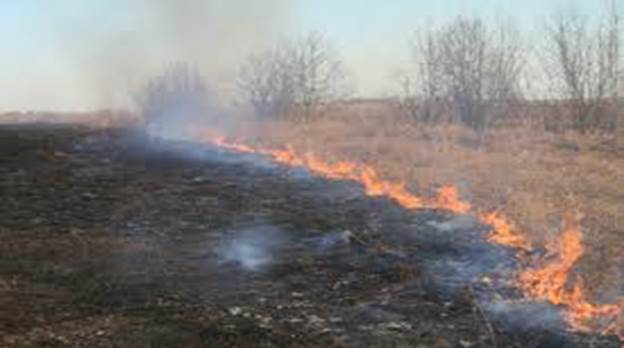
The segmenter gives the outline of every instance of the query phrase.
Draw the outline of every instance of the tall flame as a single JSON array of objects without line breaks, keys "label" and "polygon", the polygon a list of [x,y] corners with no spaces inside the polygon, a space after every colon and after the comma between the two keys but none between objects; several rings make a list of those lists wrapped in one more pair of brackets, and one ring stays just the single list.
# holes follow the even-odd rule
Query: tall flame
[{"label": "tall flame", "polygon": [[496,212],[489,212],[491,213],[481,214],[480,219],[485,223],[492,226],[492,231],[488,237],[488,241],[492,243],[504,245],[523,250],[530,250],[531,246],[529,242],[513,228],[511,223],[502,215]]},{"label": "tall flame", "polygon": [[[622,314],[624,307],[624,299],[618,304],[597,305],[590,302],[580,278],[572,276],[574,267],[583,254],[581,228],[575,219],[567,219],[567,226],[560,239],[546,246],[554,260],[537,269],[529,269],[521,272],[518,278],[518,284],[525,294],[536,299],[548,301],[553,304],[564,307],[566,311],[565,318],[572,328],[579,331],[594,331],[593,323],[596,319],[611,318],[613,323],[603,332],[618,334],[624,341],[624,328]],[[383,196],[391,199],[407,209],[430,208],[444,209],[461,214],[471,213],[472,207],[460,199],[457,188],[449,185],[439,188],[436,197],[429,199],[424,199],[409,192],[403,182],[382,179],[375,168],[366,164],[344,161],[330,163],[312,154],[299,155],[292,148],[274,149],[255,147],[241,143],[233,142],[211,132],[193,130],[193,134],[201,141],[210,143],[239,153],[255,153],[267,156],[277,163],[293,167],[305,167],[316,175],[335,180],[352,180],[360,183],[368,196]],[[492,230],[487,238],[490,243],[504,245],[518,250],[527,251],[531,250],[531,244],[513,225],[505,216],[498,212],[476,214],[483,223],[491,226]]]},{"label": "tall flame", "polygon": [[469,203],[463,201],[459,198],[459,194],[457,188],[450,185],[446,185],[439,188],[437,192],[438,194],[435,203],[438,207],[446,209],[456,213],[464,214],[468,213],[472,209]]},{"label": "tall flame", "polygon": [[[407,209],[416,209],[424,206],[421,199],[407,190],[403,182],[394,182],[382,179],[374,168],[368,165],[344,161],[329,163],[310,153],[303,156],[298,155],[289,147],[283,150],[277,150],[259,147],[255,148],[245,144],[227,141],[224,137],[216,136],[205,132],[201,133],[195,132],[201,140],[207,141],[223,148],[242,153],[255,153],[268,156],[275,162],[292,167],[304,167],[320,177],[336,180],[353,180],[362,184],[367,195],[388,197]],[[440,201],[457,205],[462,209],[466,209],[467,204],[459,202],[456,191],[451,188],[447,198]]]},{"label": "tall flame", "polygon": [[[620,304],[595,305],[590,302],[584,288],[582,279],[578,276],[573,276],[573,269],[576,264],[583,254],[582,235],[580,227],[577,220],[567,216],[566,221],[566,227],[560,238],[556,242],[552,242],[547,245],[548,252],[556,256],[554,260],[537,269],[527,269],[519,275],[519,284],[525,293],[532,297],[545,300],[556,305],[561,305],[567,307],[566,319],[571,326],[580,331],[593,331],[591,320],[606,317],[612,317],[615,321],[624,307]],[[623,335],[624,330],[613,327],[609,331]]]}]

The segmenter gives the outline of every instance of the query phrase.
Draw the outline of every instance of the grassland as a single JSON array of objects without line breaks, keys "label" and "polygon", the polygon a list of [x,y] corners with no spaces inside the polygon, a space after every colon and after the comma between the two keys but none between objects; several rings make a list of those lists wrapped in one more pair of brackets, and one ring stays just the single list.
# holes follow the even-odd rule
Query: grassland
[{"label": "grassland", "polygon": [[606,301],[621,295],[624,259],[624,153],[617,149],[612,138],[608,135],[546,132],[540,124],[521,124],[491,128],[480,134],[459,125],[424,125],[406,121],[384,108],[359,106],[346,108],[309,123],[296,125],[284,122],[270,122],[261,124],[259,133],[256,125],[247,127],[262,141],[278,145],[288,144],[299,152],[309,151],[322,156],[328,160],[346,160],[366,162],[375,166],[387,178],[405,181],[412,191],[427,195],[440,185],[453,184],[458,187],[462,196],[478,209],[500,211],[510,217],[517,228],[537,245],[556,240],[561,230],[562,216],[567,213],[578,214],[583,228],[585,253],[577,269],[593,293]]}]

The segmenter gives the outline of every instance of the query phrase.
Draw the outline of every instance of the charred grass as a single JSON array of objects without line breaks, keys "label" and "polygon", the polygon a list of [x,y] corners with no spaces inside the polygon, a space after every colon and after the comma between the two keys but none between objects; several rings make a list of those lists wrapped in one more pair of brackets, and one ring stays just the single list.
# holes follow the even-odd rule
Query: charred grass
[{"label": "charred grass", "polygon": [[[437,211],[407,212],[385,199],[367,199],[361,195],[334,195],[352,189],[352,183],[294,179],[279,169],[264,169],[248,164],[210,159],[204,161],[190,160],[162,144],[150,149],[139,146],[138,136],[125,130],[92,130],[84,128],[17,128],[0,129],[1,186],[4,203],[0,208],[0,334],[2,346],[102,347],[251,346],[274,347],[311,346],[395,346],[450,347],[495,346],[503,347],[584,346],[591,342],[616,347],[614,338],[576,336],[564,332],[511,330],[490,321],[481,311],[474,290],[469,286],[445,293],[436,286],[426,264],[453,251],[451,247],[432,250],[424,242],[406,237],[412,228],[422,235],[435,235],[427,221],[449,219],[449,213]],[[281,243],[271,251],[271,267],[251,272],[232,262],[223,262],[216,251],[222,238],[243,229],[265,225],[280,232]],[[348,230],[354,238],[320,251],[310,243]],[[341,136],[326,131],[328,150],[347,156],[336,142]],[[376,155],[353,143],[349,145],[354,157],[370,160]],[[308,126],[306,139],[313,140],[320,124]],[[448,179],[440,172],[437,182]],[[475,150],[457,146],[468,154]],[[382,167],[390,175],[392,167]]]},{"label": "charred grass", "polygon": [[358,107],[334,112],[316,121],[297,125],[275,122],[263,125],[262,142],[270,138],[274,145],[289,144],[300,152],[310,151],[321,155],[328,160],[343,160],[360,161],[372,164],[388,178],[405,181],[412,190],[423,195],[431,195],[436,187],[446,184],[454,184],[459,188],[462,198],[483,211],[499,211],[510,217],[520,231],[538,246],[556,238],[561,230],[562,216],[567,213],[579,213],[583,227],[585,252],[578,269],[596,296],[607,293],[611,300],[619,295],[624,287],[621,274],[624,263],[624,152],[616,147],[611,136],[570,132],[557,133],[545,132],[541,124],[526,124],[504,125],[489,129],[480,134],[459,125],[425,125],[402,120],[388,109]]}]

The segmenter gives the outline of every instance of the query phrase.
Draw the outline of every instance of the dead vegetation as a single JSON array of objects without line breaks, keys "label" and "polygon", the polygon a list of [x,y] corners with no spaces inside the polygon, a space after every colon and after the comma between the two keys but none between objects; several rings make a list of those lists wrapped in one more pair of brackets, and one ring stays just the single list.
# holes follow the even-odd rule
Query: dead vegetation
[{"label": "dead vegetation", "polygon": [[519,37],[513,29],[502,26],[494,28],[477,18],[459,17],[446,24],[431,27],[418,32],[418,38],[412,45],[414,65],[405,76],[400,79],[401,91],[398,98],[399,109],[409,119],[427,123],[441,123],[455,121],[479,131],[491,126],[498,119],[505,116],[513,102],[522,98],[521,82],[525,61],[524,52],[519,42]]},{"label": "dead vegetation", "polygon": [[[154,151],[138,147],[127,133],[110,128],[117,120],[105,112],[94,129],[9,129],[0,131],[6,204],[2,209],[0,275],[2,343],[12,346],[40,345],[141,346],[165,342],[166,346],[307,346],[417,345],[428,346],[472,346],[617,345],[617,338],[597,336],[584,337],[549,328],[520,328],[492,318],[482,306],[482,295],[515,297],[509,288],[494,290],[472,278],[448,294],[439,284],[456,282],[458,275],[429,265],[472,246],[492,254],[505,252],[484,242],[484,227],[473,226],[462,238],[435,230],[453,218],[440,211],[421,210],[407,214],[389,201],[335,194],[348,184],[293,180],[292,173],[269,172],[222,157],[187,159],[198,151],[173,142]],[[620,143],[620,26],[615,11],[594,30],[583,18],[559,16],[552,21],[542,62],[548,73],[550,95],[529,100],[523,87],[524,53],[512,31],[488,28],[482,20],[462,17],[426,32],[414,47],[417,71],[401,79],[402,95],[392,101],[343,100],[345,77],[341,62],[321,35],[313,34],[250,58],[240,71],[239,86],[243,100],[253,108],[260,121],[237,125],[236,140],[313,153],[328,162],[339,160],[369,164],[390,180],[407,183],[409,191],[429,196],[442,185],[453,184],[477,210],[503,212],[534,245],[556,244],[563,215],[581,216],[585,253],[574,269],[597,304],[621,300],[624,256],[624,160]],[[174,65],[148,83],[139,99],[144,122],[168,135],[187,135],[187,128],[219,121],[200,74],[183,64]],[[268,221],[273,229],[289,231],[288,244],[271,243],[271,256],[252,254],[251,268],[271,262],[270,271],[248,274],[237,253],[248,254],[246,246],[221,260],[222,237],[240,228],[258,227]],[[333,243],[329,252],[311,248],[309,243],[327,238]],[[610,334],[623,325],[621,316],[608,325]],[[423,237],[404,238],[407,229],[416,229]],[[16,120],[35,119],[34,114],[15,114]]]},{"label": "dead vegetation", "polygon": [[324,112],[327,105],[348,95],[347,74],[345,68],[338,54],[327,39],[321,33],[311,32],[299,39],[285,42],[269,50],[251,55],[242,65],[238,79],[239,95],[242,102],[250,105],[258,117],[265,119],[284,119],[297,122],[306,122],[313,119]]},{"label": "dead vegetation", "polygon": [[[489,317],[478,304],[486,289],[460,286],[454,279],[466,277],[453,268],[430,268],[431,262],[449,259],[475,247],[487,254],[497,249],[478,237],[480,229],[472,229],[455,241],[448,238],[457,232],[437,230],[430,221],[445,222],[453,216],[442,211],[407,212],[385,199],[366,199],[354,183],[296,179],[279,167],[263,168],[241,161],[241,155],[218,154],[208,148],[204,160],[186,156],[197,145],[159,142],[147,150],[136,133],[112,130],[21,128],[0,129],[1,186],[6,204],[0,206],[0,280],[0,336],[3,347],[54,346],[112,347],[117,346],[258,346],[265,347],[320,346],[358,347],[364,345],[381,346],[466,347],[475,346],[522,347],[561,346],[617,346],[617,338],[575,335],[558,330],[510,327]],[[218,250],[222,238],[235,236],[240,229],[265,227],[280,233],[287,242],[274,244],[268,267],[250,273],[236,261],[221,261]]]},{"label": "dead vegetation", "polygon": [[[262,140],[271,139],[274,145],[289,144],[302,153],[309,151],[324,156],[328,160],[347,160],[371,163],[389,178],[407,181],[413,191],[426,195],[440,185],[453,184],[459,187],[462,197],[481,209],[500,211],[510,216],[520,230],[540,245],[558,235],[562,214],[579,211],[583,214],[584,241],[588,249],[581,266],[583,273],[597,294],[619,292],[622,285],[619,277],[613,277],[622,266],[624,251],[622,224],[624,216],[624,160],[611,135],[597,134],[582,134],[573,130],[561,133],[550,133],[530,125],[491,128],[480,134],[459,125],[436,125],[417,123],[406,123],[390,108],[377,105],[368,108],[354,105],[349,111],[303,125],[271,123],[263,125]],[[591,272],[600,268],[605,272]]]}]

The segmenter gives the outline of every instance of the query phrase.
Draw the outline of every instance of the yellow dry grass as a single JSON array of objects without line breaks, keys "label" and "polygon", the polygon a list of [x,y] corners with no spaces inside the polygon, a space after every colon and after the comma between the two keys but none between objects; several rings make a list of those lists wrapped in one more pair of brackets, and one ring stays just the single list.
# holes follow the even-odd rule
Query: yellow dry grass
[{"label": "yellow dry grass", "polygon": [[529,125],[492,129],[479,136],[469,129],[456,125],[420,125],[403,121],[389,113],[384,113],[379,110],[344,110],[307,124],[291,124],[283,122],[270,122],[261,124],[261,141],[277,146],[290,145],[299,152],[311,151],[322,156],[327,160],[347,160],[371,163],[388,179],[405,180],[412,191],[426,195],[440,185],[455,184],[463,197],[481,210],[500,210],[512,219],[518,228],[538,245],[557,237],[560,231],[562,215],[569,212],[582,213],[585,251],[579,270],[592,290],[601,289],[600,293],[615,294],[622,286],[624,259],[624,153],[615,149],[604,137],[570,133],[558,134],[544,132],[540,127]]}]

